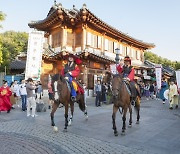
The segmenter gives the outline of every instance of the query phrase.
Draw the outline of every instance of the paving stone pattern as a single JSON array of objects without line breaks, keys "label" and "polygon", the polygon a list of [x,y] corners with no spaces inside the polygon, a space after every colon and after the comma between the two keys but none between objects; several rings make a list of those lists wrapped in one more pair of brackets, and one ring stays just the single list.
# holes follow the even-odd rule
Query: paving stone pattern
[{"label": "paving stone pattern", "polygon": [[80,153],[85,154],[101,154],[99,153],[108,154],[113,154],[117,153],[120,154],[149,153],[142,149],[129,148],[129,147],[113,144],[99,140],[94,139],[92,138],[88,138],[70,133],[68,132],[56,132],[58,133],[53,132],[51,127],[40,125],[36,123],[31,123],[26,121],[20,120],[16,120],[18,121],[5,122],[1,122],[0,129],[0,141],[2,147],[4,147],[0,149],[0,153],[5,154],[10,154],[15,152],[13,151],[15,151],[20,154],[33,154],[37,154],[41,153],[46,154],[55,154],[53,153],[66,154],[70,153],[77,154],[75,153],[80,154]]},{"label": "paving stone pattern", "polygon": [[[163,105],[161,101],[153,101],[143,102],[141,108],[141,117],[139,126],[134,124],[136,116],[133,116],[133,127],[126,130],[127,134],[123,136],[114,137],[112,127],[112,121],[111,117],[112,113],[112,105],[102,105],[102,107],[94,107],[94,100],[90,100],[88,103],[88,110],[89,120],[85,121],[82,113],[76,104],[73,123],[72,127],[68,127],[68,132],[63,132],[64,120],[64,108],[58,109],[55,115],[55,121],[60,130],[56,134],[50,124],[50,116],[49,118],[50,109],[45,112],[37,113],[39,116],[35,118],[30,117],[26,117],[26,113],[21,111],[18,109],[13,110],[8,115],[5,111],[0,114],[0,154],[73,154],[167,154],[171,153],[176,154],[180,154],[180,135],[179,131],[180,125],[179,121],[180,119],[180,109],[168,110],[168,104]],[[121,115],[117,112],[117,127],[119,132],[121,131],[122,123]]]}]

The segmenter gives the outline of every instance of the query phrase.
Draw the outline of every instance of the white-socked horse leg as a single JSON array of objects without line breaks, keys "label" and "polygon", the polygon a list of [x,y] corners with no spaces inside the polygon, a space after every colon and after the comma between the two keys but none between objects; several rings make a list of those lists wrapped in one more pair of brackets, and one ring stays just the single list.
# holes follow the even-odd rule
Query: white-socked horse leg
[{"label": "white-socked horse leg", "polygon": [[72,114],[68,122],[68,126],[71,126],[72,124],[73,118]]}]

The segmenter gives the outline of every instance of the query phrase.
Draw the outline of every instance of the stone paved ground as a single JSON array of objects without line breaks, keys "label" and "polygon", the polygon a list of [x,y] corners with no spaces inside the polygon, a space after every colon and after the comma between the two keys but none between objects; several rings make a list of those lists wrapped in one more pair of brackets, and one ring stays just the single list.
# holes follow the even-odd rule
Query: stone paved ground
[{"label": "stone paved ground", "polygon": [[[155,154],[153,153],[162,154],[180,153],[180,109],[172,110],[168,110],[168,104],[163,105],[160,101],[143,101],[141,111],[141,121],[139,125],[135,125],[135,112],[133,112],[133,128],[127,128],[125,136],[120,135],[116,138],[113,134],[111,118],[112,110],[112,105],[102,105],[102,107],[94,107],[94,99],[88,98],[88,109],[89,119],[86,121],[82,112],[79,110],[77,105],[75,105],[75,112],[72,126],[68,127],[68,132],[63,132],[64,122],[64,108],[60,108],[56,111],[55,118],[55,122],[59,129],[59,130],[56,134],[50,125],[50,119],[49,115],[50,111],[37,113],[38,117],[34,118],[30,117],[26,117],[26,113],[22,112],[18,109],[12,110],[10,114],[3,112],[0,115],[0,154],[37,154],[41,153],[46,154],[55,154],[53,153],[62,154],[86,154],[90,153],[95,154],[132,154]],[[121,115],[117,112],[117,126],[120,133],[122,125]]]}]

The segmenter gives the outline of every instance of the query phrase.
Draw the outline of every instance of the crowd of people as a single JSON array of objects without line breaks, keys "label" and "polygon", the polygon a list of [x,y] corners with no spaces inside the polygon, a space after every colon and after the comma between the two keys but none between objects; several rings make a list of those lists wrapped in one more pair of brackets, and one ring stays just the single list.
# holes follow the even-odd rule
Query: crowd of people
[{"label": "crowd of people", "polygon": [[[3,84],[1,88],[0,86],[0,111],[7,111],[7,113],[10,113],[11,109],[15,109],[15,107],[21,107],[21,108],[23,112],[27,111],[27,116],[30,117],[28,116],[36,117],[36,103],[40,103],[40,101],[43,95],[43,91],[41,82],[40,81],[36,82],[33,81],[32,78],[28,78],[27,81],[23,80],[22,79],[18,85],[18,81],[16,81],[16,80],[9,85],[11,86],[8,86],[8,82],[7,81],[3,81]],[[19,105],[20,103],[21,105],[21,106]],[[32,114],[31,112],[32,110]]]},{"label": "crowd of people", "polygon": [[170,79],[168,83],[165,78],[163,78],[161,83],[161,87],[162,88],[158,89],[156,82],[147,82],[145,83],[141,81],[139,83],[141,91],[141,95],[145,97],[147,100],[152,99],[161,99],[163,104],[165,104],[169,99],[169,109],[173,109],[173,106],[175,106],[175,108],[178,108],[178,104],[180,95],[180,88],[178,88],[177,84],[175,80],[176,79]]}]

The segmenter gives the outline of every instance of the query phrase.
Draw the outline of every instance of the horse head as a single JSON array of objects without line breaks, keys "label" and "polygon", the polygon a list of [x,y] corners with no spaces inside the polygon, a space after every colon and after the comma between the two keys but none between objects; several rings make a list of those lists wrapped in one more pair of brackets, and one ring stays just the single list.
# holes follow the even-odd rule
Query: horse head
[{"label": "horse head", "polygon": [[112,85],[112,91],[113,99],[116,100],[118,99],[119,94],[122,89],[122,87],[123,79],[121,74],[115,74],[114,76],[113,74]]}]

